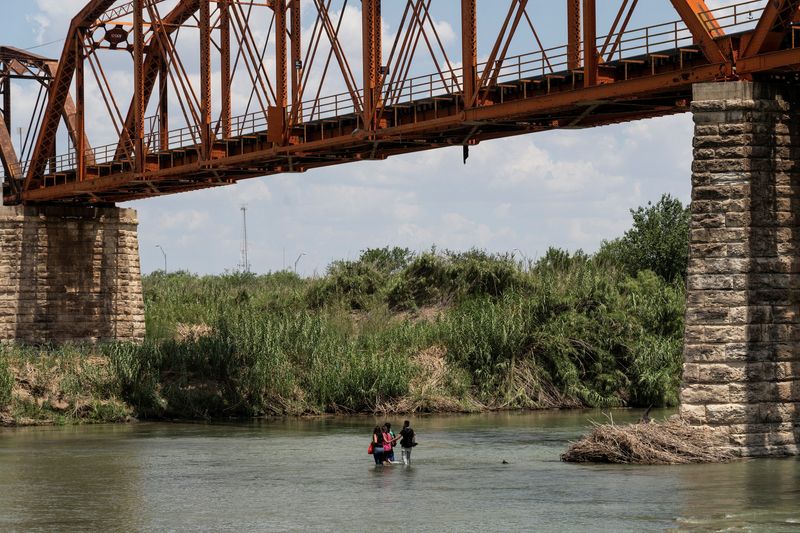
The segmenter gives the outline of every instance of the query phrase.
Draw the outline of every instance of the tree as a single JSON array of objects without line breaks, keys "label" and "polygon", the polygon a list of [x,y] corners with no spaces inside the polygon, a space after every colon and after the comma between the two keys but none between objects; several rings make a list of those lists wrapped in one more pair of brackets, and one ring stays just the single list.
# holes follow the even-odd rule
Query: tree
[{"label": "tree", "polygon": [[633,225],[622,238],[604,243],[598,255],[601,259],[611,259],[623,266],[630,275],[635,276],[639,271],[650,270],[669,281],[685,276],[688,264],[688,250],[690,211],[677,199],[666,193],[655,205],[650,202],[645,206],[631,211]]}]

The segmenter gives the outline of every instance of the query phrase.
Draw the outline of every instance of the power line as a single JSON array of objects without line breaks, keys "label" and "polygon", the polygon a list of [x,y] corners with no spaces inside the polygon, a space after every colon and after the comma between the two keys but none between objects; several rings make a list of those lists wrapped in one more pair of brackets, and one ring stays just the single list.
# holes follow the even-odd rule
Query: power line
[{"label": "power line", "polygon": [[25,51],[29,51],[48,46],[54,44],[60,43],[64,43],[64,39],[58,39],[60,40],[56,40],[45,43],[24,48],[22,49]]}]

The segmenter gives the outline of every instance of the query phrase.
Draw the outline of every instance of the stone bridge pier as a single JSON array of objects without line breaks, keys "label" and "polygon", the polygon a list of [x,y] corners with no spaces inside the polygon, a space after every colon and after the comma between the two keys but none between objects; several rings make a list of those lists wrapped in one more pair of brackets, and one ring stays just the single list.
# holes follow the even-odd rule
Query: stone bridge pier
[{"label": "stone bridge pier", "polygon": [[743,456],[797,455],[800,445],[800,91],[786,83],[731,82],[695,85],[692,108],[695,124],[690,243],[681,415],[690,425],[709,426],[727,435],[730,448]]},{"label": "stone bridge pier", "polygon": [[138,342],[144,338],[144,314],[137,231],[138,222],[136,212],[130,209],[69,207],[42,207],[0,206],[0,342],[30,344],[77,342],[97,342],[117,340]]}]

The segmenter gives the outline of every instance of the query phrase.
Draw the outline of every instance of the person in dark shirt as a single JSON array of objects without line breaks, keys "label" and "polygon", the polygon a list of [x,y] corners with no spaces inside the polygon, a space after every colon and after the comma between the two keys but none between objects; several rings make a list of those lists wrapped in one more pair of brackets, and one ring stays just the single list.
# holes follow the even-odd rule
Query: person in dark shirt
[{"label": "person in dark shirt", "polygon": [[403,428],[399,434],[400,438],[401,453],[402,461],[405,466],[411,466],[411,451],[414,446],[416,446],[415,432],[410,426],[410,422],[406,419],[404,422]]}]

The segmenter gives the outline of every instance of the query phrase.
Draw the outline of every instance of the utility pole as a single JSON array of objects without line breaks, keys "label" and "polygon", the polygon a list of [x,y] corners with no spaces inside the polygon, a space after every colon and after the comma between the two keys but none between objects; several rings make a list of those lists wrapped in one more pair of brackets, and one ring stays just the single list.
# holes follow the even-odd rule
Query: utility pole
[{"label": "utility pole", "polygon": [[161,252],[163,256],[164,262],[164,274],[166,275],[168,271],[167,270],[167,255],[165,251],[161,245],[160,244],[156,244],[155,246],[160,249]]},{"label": "utility pole", "polygon": [[294,273],[297,274],[297,267],[298,263],[303,256],[308,255],[304,252],[301,252],[297,258],[294,263]]},{"label": "utility pole", "polygon": [[250,273],[250,265],[248,255],[247,228],[247,205],[242,205],[241,207],[243,227],[242,228],[242,240],[240,254],[241,254],[240,265],[240,270],[245,273]]}]

